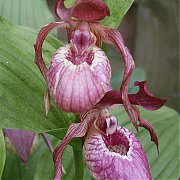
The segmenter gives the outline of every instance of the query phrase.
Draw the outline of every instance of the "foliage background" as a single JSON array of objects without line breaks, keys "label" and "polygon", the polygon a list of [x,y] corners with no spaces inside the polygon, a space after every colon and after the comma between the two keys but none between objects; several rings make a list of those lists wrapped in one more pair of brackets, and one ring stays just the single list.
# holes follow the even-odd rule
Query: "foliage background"
[{"label": "foliage background", "polygon": [[[35,40],[39,29],[46,24],[55,20],[52,9],[55,1],[53,0],[22,0],[0,0],[0,15],[10,21],[11,23],[0,17],[0,107],[0,128],[19,128],[32,130],[38,132],[47,132],[52,135],[51,137],[55,148],[59,142],[58,138],[62,139],[70,123],[75,121],[73,114],[64,113],[57,109],[53,102],[50,113],[46,119],[44,114],[43,97],[45,89],[45,84],[37,68],[34,63],[34,55],[33,44]],[[116,0],[116,2],[109,0],[105,0],[111,10],[111,15],[110,19],[106,18],[103,23],[114,28],[118,27],[125,12],[129,9],[119,28],[122,33],[126,43],[134,56],[137,66],[131,82],[130,91],[134,93],[137,89],[133,87],[133,81],[147,79],[151,89],[155,95],[162,97],[166,97],[170,99],[168,105],[175,109],[179,110],[178,73],[178,41],[176,40],[178,36],[178,1],[174,0],[136,0],[131,7],[132,0]],[[179,156],[179,114],[170,108],[165,107],[157,111],[151,113],[141,109],[142,117],[148,119],[153,125],[159,137],[160,145],[160,154],[158,155],[154,144],[150,140],[148,133],[142,129],[140,131],[140,139],[146,151],[151,167],[152,176],[156,179],[178,179],[179,175],[179,161],[177,157]],[[2,171],[3,173],[1,178],[5,180],[18,179],[51,179],[53,175],[53,165],[50,153],[41,139],[39,147],[32,156],[27,167],[23,165],[19,159],[13,155],[5,151],[4,141],[1,130],[0,135],[0,176]],[[122,72],[123,62],[119,53],[115,47],[103,46],[111,62],[113,73],[111,84],[113,88],[118,89],[122,76]],[[55,30],[47,39],[43,49],[43,55],[48,63],[57,48],[63,44],[55,38]],[[74,175],[74,170],[73,151],[70,145],[66,150],[63,157],[63,164],[67,173],[62,179],[73,179]],[[121,108],[113,109],[113,113],[119,118],[121,124],[135,132],[125,112]],[[64,42],[65,32],[61,32],[57,31],[58,37]],[[76,140],[71,145],[76,148],[80,145],[80,141]],[[86,167],[85,172],[84,179],[91,179]],[[7,154],[5,166],[4,165],[6,153]],[[67,0],[67,4],[73,3]]]}]

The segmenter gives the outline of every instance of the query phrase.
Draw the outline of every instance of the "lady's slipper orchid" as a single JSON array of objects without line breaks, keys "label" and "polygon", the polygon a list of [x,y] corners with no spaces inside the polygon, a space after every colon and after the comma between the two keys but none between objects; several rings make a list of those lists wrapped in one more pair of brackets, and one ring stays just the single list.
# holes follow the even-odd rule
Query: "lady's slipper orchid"
[{"label": "lady's slipper orchid", "polygon": [[[106,179],[111,171],[111,167],[108,171],[108,167],[113,166],[118,168],[116,170],[110,179],[133,179],[134,176],[137,179],[151,179],[150,171],[149,168],[145,153],[140,143],[131,132],[124,128],[117,125],[117,121],[114,116],[110,116],[107,110],[108,107],[114,104],[124,104],[121,96],[121,92],[117,91],[108,91],[105,95],[95,106],[94,108],[85,113],[81,115],[81,123],[71,124],[63,140],[59,146],[55,149],[53,157],[55,165],[55,174],[54,179],[57,180],[62,176],[62,154],[64,150],[67,145],[73,138],[80,137],[85,137],[84,150],[84,156],[89,168],[92,175],[97,179]],[[158,109],[163,106],[166,101],[162,99],[156,97],[151,94],[148,89],[146,82],[135,82],[135,85],[139,86],[139,91],[135,94],[128,94],[129,99],[133,106],[138,112],[138,116],[139,126],[146,128],[149,132],[151,136],[151,140],[154,141],[158,150],[158,139],[156,134],[151,124],[146,120],[141,118],[138,109],[134,106],[139,105],[146,109],[153,110]],[[100,160],[99,154],[100,156],[101,151],[106,152],[107,158],[105,162],[100,162],[100,166],[96,161]],[[136,159],[128,159],[128,152]],[[121,151],[112,153],[112,151],[118,151],[118,149]],[[128,134],[131,134],[131,136],[127,137]],[[93,139],[97,140],[96,144]],[[123,156],[122,153],[127,154]],[[97,150],[99,153],[97,154]],[[93,141],[94,143],[90,142]],[[127,166],[128,168],[124,167]]]},{"label": "lady's slipper orchid", "polygon": [[[149,92],[147,87],[146,82],[135,82],[135,86],[139,86],[139,92],[135,94],[128,94],[128,87],[131,75],[135,67],[133,59],[128,49],[124,44],[121,34],[116,29],[108,28],[97,22],[110,14],[108,7],[102,0],[76,0],[73,7],[67,9],[64,5],[64,0],[58,0],[55,7],[56,16],[64,21],[51,23],[43,28],[39,33],[36,41],[34,45],[36,54],[35,61],[45,79],[48,89],[45,96],[45,103],[46,115],[50,106],[50,93],[52,93],[58,107],[67,112],[74,112],[80,114],[81,118],[81,122],[70,126],[62,142],[54,151],[53,156],[55,167],[55,172],[54,179],[57,180],[62,176],[62,153],[69,142],[76,137],[85,137],[84,150],[84,156],[92,175],[97,179],[130,179],[134,178],[145,179],[151,179],[149,167],[144,151],[140,143],[134,135],[126,129],[117,125],[117,121],[115,117],[108,114],[107,108],[114,104],[122,104],[127,112],[134,126],[138,131],[138,125],[146,128],[150,133],[152,141],[154,141],[158,148],[158,139],[150,123],[145,120],[140,118],[140,114],[136,104],[150,110],[155,110],[161,107],[166,101],[155,97]],[[124,73],[121,86],[119,91],[108,91],[111,74],[109,62],[105,54],[101,49],[102,41],[117,46],[122,54],[124,61]],[[68,40],[68,44],[58,49],[55,54],[48,68],[45,65],[42,55],[42,45],[48,33],[56,26],[67,29]],[[103,161],[99,155],[102,151],[105,157]]]}]

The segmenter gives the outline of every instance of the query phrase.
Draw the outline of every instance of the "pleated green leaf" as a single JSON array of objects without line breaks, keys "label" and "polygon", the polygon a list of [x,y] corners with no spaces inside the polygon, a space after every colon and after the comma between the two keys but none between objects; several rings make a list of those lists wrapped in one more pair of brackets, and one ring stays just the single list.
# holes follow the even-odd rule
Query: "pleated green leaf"
[{"label": "pleated green leaf", "polygon": [[0,0],[0,16],[1,16],[5,18],[11,22],[16,25],[21,25],[34,27],[39,28],[49,23],[54,21],[54,18],[48,7],[47,2],[46,0]]},{"label": "pleated green leaf", "polygon": [[[34,53],[33,44],[36,38],[38,32],[30,28],[17,26],[13,26],[2,18],[0,18],[0,86],[0,127],[10,128],[27,129],[39,132],[46,131],[58,128],[67,128],[69,124],[74,121],[74,115],[70,113],[62,113],[53,103],[47,118],[45,115],[44,104],[43,99],[46,88],[46,86],[41,74],[34,62]],[[47,63],[52,59],[53,53],[62,45],[55,37],[49,36],[46,40],[43,48],[44,52],[44,57],[47,61]]]},{"label": "pleated green leaf", "polygon": [[1,128],[0,130],[0,177],[1,177],[3,170],[5,162],[6,153],[5,149],[4,138],[3,133]]}]

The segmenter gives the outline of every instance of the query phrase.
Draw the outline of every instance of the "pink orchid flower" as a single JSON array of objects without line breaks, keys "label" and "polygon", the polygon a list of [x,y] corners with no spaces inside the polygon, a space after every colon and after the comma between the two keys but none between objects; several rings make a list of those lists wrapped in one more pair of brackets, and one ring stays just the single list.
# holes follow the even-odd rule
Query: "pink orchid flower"
[{"label": "pink orchid flower", "polygon": [[[76,0],[73,7],[67,9],[64,5],[64,0],[58,0],[55,7],[55,11],[58,18],[64,21],[50,23],[40,31],[34,45],[36,54],[35,61],[45,79],[47,86],[47,90],[45,96],[45,103],[46,115],[50,107],[50,94],[52,93],[58,107],[67,112],[73,112],[79,114],[82,122],[71,124],[64,138],[61,143],[55,150],[53,154],[53,158],[55,166],[54,180],[58,180],[62,175],[62,155],[65,148],[72,139],[78,137],[84,137],[85,139],[83,150],[84,157],[92,176],[96,179],[151,179],[150,171],[147,159],[144,151],[138,139],[128,130],[118,125],[116,117],[108,113],[108,107],[114,104],[122,104],[129,116],[134,126],[138,131],[138,125],[144,127],[150,132],[151,138],[155,143],[158,149],[158,138],[151,125],[147,120],[140,118],[140,113],[136,106],[136,104],[150,110],[155,110],[161,107],[167,101],[155,97],[149,92],[146,82],[135,82],[135,85],[140,87],[138,93],[134,94],[128,94],[128,87],[132,73],[135,67],[133,59],[128,49],[124,44],[121,34],[118,30],[103,26],[99,21],[110,14],[108,7],[102,0]],[[102,42],[115,45],[120,51],[124,60],[124,73],[121,86],[119,91],[109,91],[111,72],[109,61],[107,57],[101,48]],[[67,29],[68,40],[68,44],[58,49],[52,59],[48,68],[45,65],[42,55],[42,45],[49,32],[56,26]]]}]

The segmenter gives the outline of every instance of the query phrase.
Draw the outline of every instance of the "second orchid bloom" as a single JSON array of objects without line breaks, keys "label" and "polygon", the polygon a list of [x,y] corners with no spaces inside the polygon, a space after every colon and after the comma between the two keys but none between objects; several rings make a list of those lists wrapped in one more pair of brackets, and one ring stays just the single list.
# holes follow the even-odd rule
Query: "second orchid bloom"
[{"label": "second orchid bloom", "polygon": [[[128,87],[131,75],[135,67],[133,59],[129,51],[123,42],[121,35],[118,30],[105,27],[99,21],[110,15],[107,5],[101,0],[76,0],[73,7],[67,9],[64,5],[64,0],[58,0],[55,7],[55,11],[58,18],[64,21],[50,23],[40,31],[34,45],[36,54],[35,61],[45,79],[47,86],[47,90],[45,96],[45,103],[46,115],[50,107],[50,96],[52,95],[58,107],[64,111],[69,112],[73,112],[77,114],[81,117],[81,122],[70,125],[69,129],[61,143],[54,151],[53,156],[55,167],[54,179],[58,180],[62,175],[62,154],[65,148],[72,139],[76,137],[85,137],[83,152],[85,160],[92,176],[96,179],[151,179],[150,171],[147,159],[144,151],[138,139],[128,130],[118,125],[116,117],[108,113],[108,107],[114,104],[122,104],[129,116],[134,126],[138,131],[138,126],[142,126],[150,132],[151,138],[158,146],[158,139],[150,123],[146,120],[142,119],[136,105],[139,105],[152,111],[159,108],[167,101],[154,97],[148,90],[146,82],[136,82],[135,85],[139,87],[139,92],[135,94],[128,94]],[[119,91],[110,90],[111,69],[108,58],[101,48],[102,42],[113,44],[118,47],[124,59],[124,74],[121,86]],[[67,45],[59,48],[53,57],[48,68],[45,65],[42,55],[42,45],[49,32],[56,26],[67,29],[68,41]]]}]

